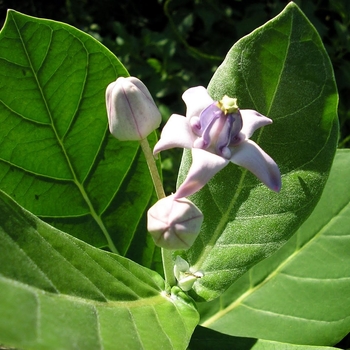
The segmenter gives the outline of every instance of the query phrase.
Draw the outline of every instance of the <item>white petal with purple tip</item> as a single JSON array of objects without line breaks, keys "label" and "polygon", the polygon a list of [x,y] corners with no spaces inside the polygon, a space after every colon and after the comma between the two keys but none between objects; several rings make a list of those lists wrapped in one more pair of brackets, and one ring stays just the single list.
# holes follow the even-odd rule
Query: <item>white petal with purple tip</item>
[{"label": "white petal with purple tip", "polygon": [[178,189],[175,194],[175,198],[187,197],[200,190],[213,176],[227,165],[229,161],[215,154],[205,151],[205,150],[193,148],[192,151],[192,163],[187,176],[185,180]]},{"label": "white petal with purple tip", "polygon": [[268,187],[272,190],[279,192],[281,188],[281,177],[279,169],[277,165],[271,157],[266,153],[254,142],[250,140],[248,140],[235,147],[231,150],[233,154],[231,158],[231,162],[247,169],[250,171]]},{"label": "white petal with purple tip", "polygon": [[160,139],[155,146],[153,152],[155,155],[161,151],[171,148],[179,147],[180,148],[186,148],[191,149],[196,138],[196,137],[193,133],[188,119],[183,116],[177,114],[173,114],[169,119],[162,131]]},{"label": "white petal with purple tip", "polygon": [[182,96],[187,108],[186,115],[186,117],[190,118],[194,116],[199,116],[202,110],[209,106],[213,101],[213,100],[209,95],[206,89],[202,86],[198,86],[189,89],[184,92]]},{"label": "white petal with purple tip", "polygon": [[249,109],[244,110],[240,109],[240,111],[243,121],[243,125],[241,131],[241,133],[243,133],[247,139],[251,137],[255,130],[264,126],[272,123],[272,120],[268,118],[254,110],[247,110]]}]

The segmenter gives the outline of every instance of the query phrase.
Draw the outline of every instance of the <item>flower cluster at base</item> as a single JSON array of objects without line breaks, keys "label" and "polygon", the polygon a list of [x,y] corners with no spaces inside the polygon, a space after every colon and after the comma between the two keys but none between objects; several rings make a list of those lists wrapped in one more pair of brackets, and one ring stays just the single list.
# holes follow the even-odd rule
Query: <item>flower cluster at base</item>
[{"label": "flower cluster at base", "polygon": [[181,249],[187,249],[191,247],[199,233],[203,219],[203,214],[192,202],[185,198],[175,198],[173,195],[160,199],[160,200],[148,210],[147,219],[147,228],[149,233],[151,234],[156,245],[166,249],[174,250]]},{"label": "flower cluster at base", "polygon": [[281,177],[279,169],[274,160],[259,147],[256,143],[249,139],[256,129],[272,123],[272,120],[253,110],[242,110],[238,108],[236,99],[225,96],[219,101],[213,101],[204,87],[200,86],[186,90],[182,97],[187,106],[186,117],[176,114],[172,114],[162,131],[161,137],[154,149],[154,154],[167,149],[176,147],[192,149],[192,164],[185,180],[175,194],[175,198],[187,197],[198,191],[219,171],[231,162],[246,168],[256,176],[267,186],[278,193],[281,187]]},{"label": "flower cluster at base", "polygon": [[109,84],[106,90],[106,103],[108,118],[110,133],[116,138],[121,141],[132,141],[143,140],[153,131],[158,128],[161,122],[161,115],[150,93],[145,85],[138,79],[134,77],[119,77],[116,81]]},{"label": "flower cluster at base", "polygon": [[201,278],[204,277],[204,273],[201,271],[194,271],[192,270],[194,269],[189,266],[188,262],[179,256],[177,256],[175,262],[174,269],[174,273],[175,277],[178,282],[178,286],[184,291],[189,291],[193,286],[196,281]]}]

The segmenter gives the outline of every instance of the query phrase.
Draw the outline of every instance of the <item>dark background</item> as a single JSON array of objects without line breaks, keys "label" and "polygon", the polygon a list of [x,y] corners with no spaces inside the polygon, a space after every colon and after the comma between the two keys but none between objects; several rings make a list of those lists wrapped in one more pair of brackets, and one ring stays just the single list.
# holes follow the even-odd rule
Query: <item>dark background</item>
[{"label": "dark background", "polygon": [[[30,0],[0,0],[0,27],[6,18],[6,11],[10,8],[29,15],[61,21],[72,25],[94,36],[112,51],[126,67],[130,74],[139,78],[145,83],[154,97],[165,121],[173,112],[185,114],[185,106],[181,99],[182,93],[189,87],[199,85],[207,85],[215,70],[235,42],[282,11],[289,1],[282,0],[119,0]],[[333,65],[339,93],[339,116],[340,126],[339,147],[350,147],[350,0],[295,0],[297,4],[317,29],[328,52]],[[162,153],[162,162],[166,193],[172,192],[176,181],[174,169],[178,169],[181,153],[176,148]]]},{"label": "dark background", "polygon": [[[184,90],[195,85],[207,85],[216,68],[222,61],[227,52],[236,41],[281,12],[289,1],[277,0],[144,0],[57,0],[53,1],[43,0],[0,0],[0,27],[5,20],[7,9],[13,9],[29,15],[65,22],[91,34],[111,50],[120,60],[131,74],[143,80],[151,92],[161,110],[164,120],[174,112],[185,113],[185,108],[180,97]],[[295,1],[319,32],[333,65],[339,93],[339,111],[340,130],[339,147],[350,147],[350,0],[297,0]],[[180,157],[178,152],[170,150],[163,157],[163,163],[165,182],[173,187],[175,173],[173,169],[177,169]],[[342,348],[350,348],[350,340],[347,336],[338,346]],[[166,192],[172,191],[166,188]]]},{"label": "dark background", "polygon": [[[284,0],[168,0],[57,0],[53,1],[41,0],[0,0],[0,26],[4,22],[8,7],[26,14],[65,22],[93,35],[111,50],[121,61],[131,74],[142,79],[149,88],[165,117],[175,111],[182,112],[185,106],[179,98],[184,90],[191,86],[200,85],[207,85],[216,67],[220,64],[230,47],[239,39],[278,14],[289,2]],[[297,0],[296,2],[317,29],[324,43],[333,64],[340,96],[339,117],[341,126],[340,147],[350,147],[350,0]]]}]

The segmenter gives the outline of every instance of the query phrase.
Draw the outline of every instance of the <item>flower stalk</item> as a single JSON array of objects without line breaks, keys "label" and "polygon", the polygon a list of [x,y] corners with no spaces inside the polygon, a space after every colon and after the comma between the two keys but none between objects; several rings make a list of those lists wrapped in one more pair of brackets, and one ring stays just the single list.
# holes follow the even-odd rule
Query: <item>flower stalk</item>
[{"label": "flower stalk", "polygon": [[[138,79],[134,77],[119,77],[116,81],[109,84],[106,90],[106,104],[109,127],[111,134],[117,139],[121,141],[139,141],[147,162],[150,173],[158,199],[163,199],[165,195],[163,187],[152,151],[147,140],[147,136],[152,132],[159,127],[161,120],[161,115],[150,93],[145,85]],[[173,274],[173,264],[171,250],[162,249],[162,255],[164,274],[165,279],[171,287],[177,283]]]},{"label": "flower stalk", "polygon": [[145,156],[150,173],[158,199],[161,199],[165,197],[165,193],[164,191],[162,182],[160,177],[159,174],[153,153],[151,149],[148,141],[146,137],[145,139],[140,140],[140,144],[143,152]]},{"label": "flower stalk", "polygon": [[[157,196],[158,200],[165,198],[165,194],[163,186],[157,167],[153,153],[149,145],[147,138],[140,140],[141,147],[146,159],[150,173]],[[164,276],[165,280],[171,287],[176,285],[176,281],[173,270],[174,263],[172,257],[172,251],[167,249],[161,248],[161,252],[163,268]]]}]

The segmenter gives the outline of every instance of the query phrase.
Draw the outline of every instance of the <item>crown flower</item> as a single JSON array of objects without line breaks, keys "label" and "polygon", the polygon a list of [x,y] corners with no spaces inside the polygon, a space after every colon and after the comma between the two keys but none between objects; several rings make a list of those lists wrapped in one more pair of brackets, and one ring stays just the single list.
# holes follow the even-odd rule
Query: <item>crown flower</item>
[{"label": "crown flower", "polygon": [[272,120],[253,110],[242,110],[238,108],[236,99],[225,96],[219,101],[213,101],[204,87],[200,86],[186,90],[182,97],[187,107],[186,117],[176,114],[172,114],[162,131],[160,139],[153,149],[154,154],[167,149],[177,147],[192,149],[192,163],[187,176],[175,194],[175,198],[186,197],[198,191],[219,171],[231,162],[247,169],[260,179],[267,187],[276,192],[280,191],[281,185],[281,176],[278,166],[271,157],[267,154],[253,141],[249,139],[258,128],[271,124]]}]

